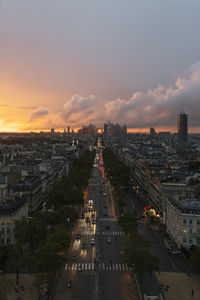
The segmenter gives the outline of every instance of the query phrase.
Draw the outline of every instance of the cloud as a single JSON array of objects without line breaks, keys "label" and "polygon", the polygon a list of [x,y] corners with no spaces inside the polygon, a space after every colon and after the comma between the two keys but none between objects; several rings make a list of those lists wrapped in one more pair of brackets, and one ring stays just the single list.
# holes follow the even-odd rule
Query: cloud
[{"label": "cloud", "polygon": [[44,109],[39,109],[31,113],[30,121],[32,122],[33,121],[39,118],[46,116],[48,114],[48,110]]},{"label": "cloud", "polygon": [[[176,76],[174,80],[174,84],[168,87],[158,84],[156,87],[145,92],[135,92],[127,99],[119,98],[111,100],[100,99],[92,94],[85,97],[78,95],[73,95],[70,99],[66,101],[61,109],[51,113],[44,109],[38,109],[31,114],[31,121],[39,118],[38,122],[34,122],[34,126],[41,129],[56,128],[64,128],[68,125],[75,128],[91,123],[95,124],[100,127],[109,120],[114,123],[125,124],[130,128],[144,128],[152,126],[159,127],[167,127],[176,126],[177,114],[181,111],[183,106],[185,112],[189,115],[189,126],[200,127],[199,121],[200,99],[200,61],[190,67],[182,76]],[[48,118],[40,118],[46,116]]]},{"label": "cloud", "polygon": [[74,95],[74,96],[64,104],[63,108],[58,117],[69,124],[77,126],[78,125],[79,126],[83,124],[90,123],[94,122],[95,123],[103,122],[105,110],[104,107],[99,99],[93,95],[90,95],[86,97],[83,97],[79,95]]},{"label": "cloud", "polygon": [[73,125],[80,126],[89,122],[93,122],[99,126],[102,126],[103,122],[110,120],[111,122],[123,124],[127,124],[128,127],[142,128],[152,126],[172,126],[176,125],[177,114],[181,111],[183,106],[185,112],[189,115],[189,125],[194,126],[199,126],[200,94],[200,61],[190,67],[184,74],[183,76],[176,76],[173,86],[165,87],[159,84],[156,88],[143,92],[134,92],[129,99],[120,98],[112,100],[101,100],[93,95],[82,97],[79,95],[74,95],[70,100],[65,103],[60,116],[64,120]]}]

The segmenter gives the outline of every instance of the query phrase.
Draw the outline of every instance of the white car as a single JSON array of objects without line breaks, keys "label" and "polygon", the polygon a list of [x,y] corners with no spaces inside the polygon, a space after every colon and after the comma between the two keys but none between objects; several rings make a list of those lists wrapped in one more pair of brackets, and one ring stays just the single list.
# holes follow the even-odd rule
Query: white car
[{"label": "white car", "polygon": [[89,206],[93,206],[93,200],[89,200],[88,203]]},{"label": "white car", "polygon": [[91,242],[91,246],[94,246],[95,244],[95,240],[96,239],[92,238],[90,244]]}]

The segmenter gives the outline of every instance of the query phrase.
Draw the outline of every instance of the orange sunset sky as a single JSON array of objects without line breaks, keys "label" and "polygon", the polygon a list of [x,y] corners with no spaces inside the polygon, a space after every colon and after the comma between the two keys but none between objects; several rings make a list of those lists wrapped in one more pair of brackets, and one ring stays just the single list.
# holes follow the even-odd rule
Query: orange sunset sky
[{"label": "orange sunset sky", "polygon": [[149,127],[154,127],[157,131],[167,131],[176,132],[176,125],[177,115],[182,109],[188,114],[189,126],[189,132],[200,133],[199,111],[200,107],[200,42],[198,38],[199,34],[200,20],[199,16],[200,2],[182,0],[182,8],[178,0],[159,2],[154,6],[151,1],[127,1],[110,0],[109,7],[106,0],[99,1],[81,0],[74,1],[70,0],[48,1],[35,0],[31,2],[26,0],[0,0],[0,131],[23,132],[46,130],[53,128],[57,131],[62,130],[69,126],[75,130],[91,123],[100,128],[109,121],[115,124],[127,125],[129,132],[149,132]]}]

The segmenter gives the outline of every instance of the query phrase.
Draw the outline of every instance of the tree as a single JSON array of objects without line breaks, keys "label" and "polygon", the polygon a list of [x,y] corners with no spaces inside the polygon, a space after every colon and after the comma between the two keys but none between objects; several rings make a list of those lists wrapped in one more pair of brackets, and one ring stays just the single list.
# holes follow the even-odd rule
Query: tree
[{"label": "tree", "polygon": [[190,262],[192,266],[195,270],[200,271],[200,247],[194,247],[194,249],[192,249],[190,253],[191,253],[190,258]]},{"label": "tree", "polygon": [[132,249],[128,255],[128,262],[130,265],[134,265],[134,269],[135,271],[139,276],[142,283],[144,273],[152,273],[152,271],[160,269],[159,268],[159,259],[151,254],[149,248],[135,248],[137,249]]},{"label": "tree", "polygon": [[50,273],[54,273],[61,269],[61,268],[67,260],[59,253],[62,251],[62,247],[59,243],[48,241],[47,240],[44,244],[39,247],[36,254],[32,259],[32,270],[34,273],[43,272]]},{"label": "tree", "polygon": [[33,254],[35,250],[40,243],[45,240],[46,231],[46,227],[44,222],[40,219],[28,219],[22,218],[21,220],[17,220],[15,223],[15,227],[14,231],[16,240],[18,245],[23,248],[27,247],[31,250],[32,254]]}]

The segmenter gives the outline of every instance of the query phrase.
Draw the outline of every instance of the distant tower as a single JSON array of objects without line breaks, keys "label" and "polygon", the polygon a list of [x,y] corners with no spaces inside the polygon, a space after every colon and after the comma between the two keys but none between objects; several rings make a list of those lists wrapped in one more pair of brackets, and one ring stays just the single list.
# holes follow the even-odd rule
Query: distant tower
[{"label": "distant tower", "polygon": [[179,143],[185,143],[187,142],[188,134],[188,115],[186,114],[182,111],[181,113],[177,115],[177,127],[178,139]]},{"label": "distant tower", "polygon": [[68,135],[70,135],[70,127],[69,125],[67,129],[68,131]]},{"label": "distant tower", "polygon": [[54,128],[51,129],[51,134],[54,134]]},{"label": "distant tower", "polygon": [[155,133],[156,133],[154,128],[152,126],[150,129],[150,133],[151,135],[155,135]]},{"label": "distant tower", "polygon": [[107,135],[108,127],[108,125],[106,124],[104,124],[104,134]]}]

